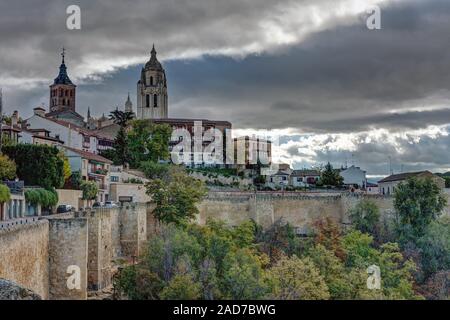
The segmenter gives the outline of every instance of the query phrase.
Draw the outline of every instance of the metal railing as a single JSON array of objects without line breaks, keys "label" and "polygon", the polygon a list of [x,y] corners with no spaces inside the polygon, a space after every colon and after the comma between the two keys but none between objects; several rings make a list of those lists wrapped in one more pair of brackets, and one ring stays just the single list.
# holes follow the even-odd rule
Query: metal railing
[{"label": "metal railing", "polygon": [[7,186],[12,194],[22,194],[24,190],[24,181],[3,181],[2,183]]}]

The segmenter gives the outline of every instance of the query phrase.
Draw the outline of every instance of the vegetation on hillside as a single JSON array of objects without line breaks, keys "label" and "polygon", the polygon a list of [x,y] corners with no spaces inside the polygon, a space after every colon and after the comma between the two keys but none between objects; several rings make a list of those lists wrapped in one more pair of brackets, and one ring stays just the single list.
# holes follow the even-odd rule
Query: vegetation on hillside
[{"label": "vegetation on hillside", "polygon": [[[118,293],[132,299],[361,299],[448,299],[450,285],[448,279],[450,272],[450,219],[440,216],[444,202],[432,182],[411,180],[399,187],[395,195],[395,215],[382,218],[375,203],[363,200],[351,210],[351,228],[343,228],[329,219],[318,220],[308,237],[298,237],[290,224],[280,221],[265,229],[250,220],[235,227],[228,227],[222,221],[208,220],[204,226],[188,222],[194,216],[181,210],[183,201],[188,198],[190,193],[179,192],[176,203],[170,196],[170,184],[177,180],[163,175],[154,189],[165,190],[156,196],[160,210],[157,214],[162,225],[149,242],[146,253],[142,256],[138,264],[123,269],[114,284]],[[368,269],[372,265],[380,269],[381,281],[380,289],[369,289],[368,284]],[[186,185],[182,184],[178,187],[186,192]],[[415,192],[407,192],[407,188],[413,188]],[[191,199],[194,205],[199,198]]]}]

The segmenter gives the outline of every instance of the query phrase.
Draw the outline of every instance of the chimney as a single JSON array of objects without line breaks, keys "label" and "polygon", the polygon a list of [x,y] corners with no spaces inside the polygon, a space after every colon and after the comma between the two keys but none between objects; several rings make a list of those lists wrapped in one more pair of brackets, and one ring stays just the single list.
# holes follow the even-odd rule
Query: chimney
[{"label": "chimney", "polygon": [[16,127],[18,124],[19,117],[18,115],[18,111],[16,111],[18,110],[14,111],[11,117],[11,125],[12,127]]},{"label": "chimney", "polygon": [[41,107],[37,107],[33,109],[34,113],[34,115],[40,116],[41,117],[45,117],[45,109]]}]

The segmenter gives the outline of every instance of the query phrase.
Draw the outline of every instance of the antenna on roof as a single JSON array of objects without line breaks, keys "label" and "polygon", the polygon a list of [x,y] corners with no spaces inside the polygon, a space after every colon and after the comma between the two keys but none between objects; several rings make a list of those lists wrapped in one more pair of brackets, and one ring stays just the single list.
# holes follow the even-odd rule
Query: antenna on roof
[{"label": "antenna on roof", "polygon": [[393,175],[392,163],[392,159],[390,155],[389,158],[389,174],[392,175]]}]

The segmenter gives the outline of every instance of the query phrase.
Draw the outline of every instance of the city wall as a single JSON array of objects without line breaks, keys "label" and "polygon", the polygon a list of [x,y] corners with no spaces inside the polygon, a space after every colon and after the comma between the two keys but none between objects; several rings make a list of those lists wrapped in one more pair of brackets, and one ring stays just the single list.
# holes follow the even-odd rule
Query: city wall
[{"label": "city wall", "polygon": [[296,227],[304,229],[308,229],[316,220],[327,217],[339,223],[349,224],[348,214],[349,210],[355,206],[362,198],[367,198],[373,200],[378,206],[382,214],[388,214],[393,212],[393,207],[392,198],[375,195],[358,195],[331,193],[312,193],[308,194],[273,192],[264,193],[244,192],[214,192],[209,194],[203,202],[198,205],[199,213],[197,222],[201,224],[205,223],[208,218],[213,218],[225,221],[231,225],[237,225],[244,221],[251,219],[265,227],[269,226],[279,219],[283,219]]},{"label": "city wall", "polygon": [[[96,291],[107,287],[112,284],[112,278],[117,268],[114,261],[119,258],[123,261],[131,261],[143,253],[147,236],[147,205],[128,205],[121,208],[99,209],[89,211],[13,220],[0,223],[0,278],[13,281],[23,287],[31,290],[44,299],[61,300],[69,299],[74,300],[83,300],[88,298],[88,291]],[[77,277],[77,281],[72,282],[73,276]]]},{"label": "city wall", "polygon": [[13,281],[26,288],[30,288],[45,300],[49,297],[49,223],[45,220],[37,220],[37,218],[28,218],[26,219],[18,219],[13,221],[0,223],[0,278],[2,278]]},{"label": "city wall", "polygon": [[[132,261],[144,253],[146,240],[153,234],[158,233],[160,225],[153,215],[155,204],[141,204],[137,205],[126,205],[120,208],[102,209],[43,217],[33,217],[13,220],[0,223],[0,277],[15,282],[23,287],[32,290],[44,299],[86,299],[90,290],[100,290],[110,285],[119,260]],[[333,193],[315,193],[251,192],[212,192],[198,205],[199,213],[197,223],[204,224],[208,218],[220,219],[232,226],[251,219],[265,227],[280,219],[290,222],[296,228],[306,232],[317,219],[327,217],[339,223],[348,224],[348,213],[362,198],[369,198],[377,204],[383,215],[393,213],[393,198],[374,195],[361,196]],[[72,266],[78,266],[80,275],[80,288],[75,290],[68,287],[68,280],[73,272]]]}]

